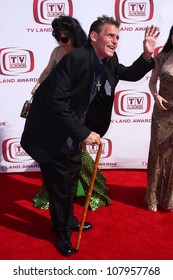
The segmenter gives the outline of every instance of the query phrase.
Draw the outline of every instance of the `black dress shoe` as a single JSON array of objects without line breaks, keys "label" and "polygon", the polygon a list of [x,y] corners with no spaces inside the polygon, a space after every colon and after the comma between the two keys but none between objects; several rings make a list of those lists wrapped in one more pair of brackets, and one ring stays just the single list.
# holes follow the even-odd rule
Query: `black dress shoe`
[{"label": "black dress shoe", "polygon": [[[85,222],[83,226],[83,231],[88,231],[92,229],[93,227],[91,223],[89,222]],[[79,231],[80,227],[80,223],[74,225],[70,228],[74,231]]]},{"label": "black dress shoe", "polygon": [[60,232],[56,235],[57,239],[57,242],[56,247],[59,252],[60,253],[65,256],[69,256],[73,254],[73,248],[69,238],[66,233],[62,232]]},{"label": "black dress shoe", "polygon": [[[93,227],[91,223],[89,222],[85,222],[83,227],[83,231],[88,231],[92,229]],[[78,222],[76,223],[74,223],[72,227],[71,225],[71,230],[74,231],[78,232],[80,228],[80,223]],[[54,225],[52,225],[51,229],[53,232],[57,232]],[[70,239],[71,233],[70,229],[69,232],[67,234]]]}]

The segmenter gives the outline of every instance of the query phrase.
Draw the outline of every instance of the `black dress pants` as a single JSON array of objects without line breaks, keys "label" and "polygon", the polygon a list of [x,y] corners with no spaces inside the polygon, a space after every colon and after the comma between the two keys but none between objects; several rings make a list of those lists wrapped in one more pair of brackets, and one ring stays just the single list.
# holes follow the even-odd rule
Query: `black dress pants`
[{"label": "black dress pants", "polygon": [[79,175],[81,164],[81,145],[77,145],[68,152],[68,154],[62,155],[58,155],[50,160],[49,162],[40,165],[41,172],[45,181],[49,196],[50,211],[50,215],[56,232],[70,232],[73,225],[78,220],[74,215],[74,208],[73,204],[76,194]]}]

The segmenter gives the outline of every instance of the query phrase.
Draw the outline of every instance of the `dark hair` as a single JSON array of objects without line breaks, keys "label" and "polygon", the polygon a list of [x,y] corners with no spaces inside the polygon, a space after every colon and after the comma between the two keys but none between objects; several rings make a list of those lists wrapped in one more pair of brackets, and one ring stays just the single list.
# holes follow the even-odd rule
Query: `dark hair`
[{"label": "dark hair", "polygon": [[88,39],[90,42],[90,35],[92,31],[95,31],[98,35],[102,30],[102,28],[104,24],[108,24],[115,25],[118,29],[120,26],[120,21],[117,20],[112,17],[109,17],[105,15],[100,16],[102,17],[97,17],[97,20],[92,23],[90,27]]},{"label": "dark hair", "polygon": [[82,28],[78,20],[70,16],[61,16],[57,18],[55,18],[52,22],[52,27],[53,29],[52,34],[56,39],[58,41],[61,35],[61,31],[65,31],[67,36],[72,38],[74,47],[78,47],[82,46],[86,43],[87,37],[86,33],[85,32]]},{"label": "dark hair", "polygon": [[172,48],[173,50],[173,45],[171,36],[173,35],[173,26],[172,26],[169,33],[169,36],[161,52],[167,52],[171,50]]}]

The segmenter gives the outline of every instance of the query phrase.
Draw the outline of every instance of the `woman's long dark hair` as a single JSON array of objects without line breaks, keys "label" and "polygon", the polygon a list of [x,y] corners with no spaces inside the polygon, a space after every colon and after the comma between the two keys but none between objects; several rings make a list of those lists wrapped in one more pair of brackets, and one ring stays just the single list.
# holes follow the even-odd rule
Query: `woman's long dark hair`
[{"label": "woman's long dark hair", "polygon": [[172,49],[173,49],[172,39],[173,31],[173,26],[172,26],[169,33],[169,36],[161,52],[167,52],[171,50]]},{"label": "woman's long dark hair", "polygon": [[78,20],[70,16],[61,16],[57,18],[55,18],[52,22],[52,27],[53,29],[52,34],[56,39],[58,41],[61,35],[61,32],[64,31],[67,33],[67,36],[71,37],[73,41],[73,46],[75,47],[79,47],[85,45],[87,38],[87,36],[85,32],[81,26]]}]

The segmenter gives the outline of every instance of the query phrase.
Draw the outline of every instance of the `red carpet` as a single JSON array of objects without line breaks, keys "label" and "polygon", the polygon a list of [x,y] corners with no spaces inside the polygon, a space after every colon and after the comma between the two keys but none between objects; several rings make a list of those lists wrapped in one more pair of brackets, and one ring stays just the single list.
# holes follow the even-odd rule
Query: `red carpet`
[{"label": "red carpet", "polygon": [[[67,259],[72,260],[162,260],[173,260],[173,240],[172,236],[173,228],[173,212],[158,211],[157,213],[153,213],[147,210],[143,200],[147,183],[145,170],[104,170],[103,172],[107,179],[107,184],[112,202],[111,206],[103,207],[93,212],[89,210],[87,214],[87,220],[93,223],[93,230],[89,232],[83,232],[78,253],[74,254]],[[0,216],[0,260],[63,260],[67,258],[60,255],[57,251],[54,245],[55,238],[50,229],[50,220],[48,211],[33,208],[32,199],[37,192],[41,184],[41,174],[37,172],[35,173],[22,173],[0,174],[0,193],[1,197]],[[81,204],[83,199],[77,199],[75,206],[75,212],[80,220],[83,209]],[[73,233],[72,238],[73,246],[76,243],[77,233]]]}]

